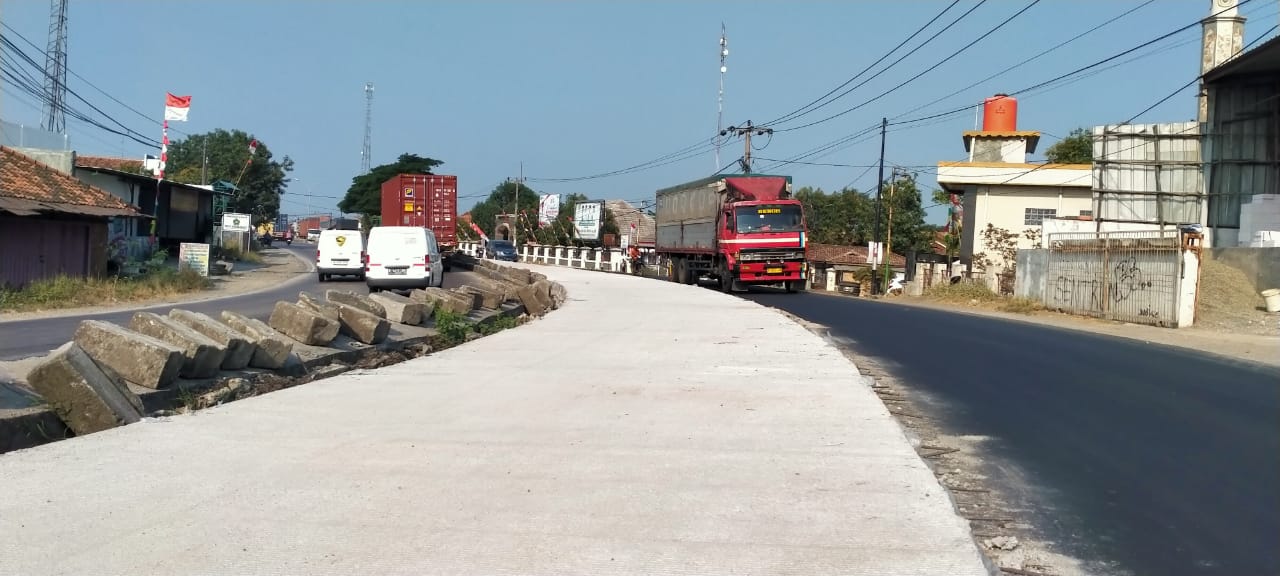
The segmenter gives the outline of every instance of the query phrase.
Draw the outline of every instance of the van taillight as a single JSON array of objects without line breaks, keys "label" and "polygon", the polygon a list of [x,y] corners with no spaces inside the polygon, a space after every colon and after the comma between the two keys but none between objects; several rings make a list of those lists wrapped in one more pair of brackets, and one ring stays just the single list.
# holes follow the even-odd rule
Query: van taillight
[{"label": "van taillight", "polygon": [[316,254],[316,258],[317,262],[320,261],[321,255],[321,253],[319,249],[317,249]]}]

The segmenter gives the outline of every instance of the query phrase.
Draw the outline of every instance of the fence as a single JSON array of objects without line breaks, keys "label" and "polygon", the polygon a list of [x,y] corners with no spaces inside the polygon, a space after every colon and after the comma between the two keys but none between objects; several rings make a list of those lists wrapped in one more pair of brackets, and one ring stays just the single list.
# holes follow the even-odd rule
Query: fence
[{"label": "fence", "polygon": [[1047,307],[1105,319],[1161,326],[1179,326],[1179,309],[1183,275],[1183,252],[1178,231],[1129,231],[1124,232],[1092,232],[1051,234],[1048,240],[1048,255],[1044,279],[1043,301]]},{"label": "fence", "polygon": [[[630,264],[624,252],[619,249],[536,245],[519,246],[518,255],[520,262],[559,266],[619,273],[628,273]],[[459,242],[459,250],[474,257],[482,246],[478,243],[470,242]],[[651,254],[645,255],[651,258]]]}]

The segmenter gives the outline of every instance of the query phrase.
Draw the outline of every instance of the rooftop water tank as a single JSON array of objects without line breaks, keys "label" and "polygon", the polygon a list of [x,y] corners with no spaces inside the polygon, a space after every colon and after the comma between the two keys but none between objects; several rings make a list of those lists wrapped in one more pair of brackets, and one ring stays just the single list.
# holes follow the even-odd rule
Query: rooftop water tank
[{"label": "rooftop water tank", "polygon": [[983,121],[982,131],[987,132],[1013,132],[1017,130],[1017,100],[1013,97],[1006,94],[997,94],[984,100]]}]

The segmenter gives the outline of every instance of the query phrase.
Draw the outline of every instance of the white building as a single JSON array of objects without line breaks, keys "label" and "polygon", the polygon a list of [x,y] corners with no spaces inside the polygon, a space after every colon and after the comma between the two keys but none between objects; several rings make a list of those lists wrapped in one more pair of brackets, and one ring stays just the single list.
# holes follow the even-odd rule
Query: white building
[{"label": "white building", "polygon": [[983,231],[990,226],[1018,235],[1018,248],[1032,248],[1035,241],[1023,234],[1029,230],[1040,231],[1043,219],[1088,217],[1092,216],[1091,169],[1090,164],[1030,164],[1025,157],[1035,151],[1041,133],[1016,130],[1016,100],[1003,94],[988,99],[984,111],[984,130],[963,132],[968,161],[939,161],[937,181],[941,188],[953,195],[953,203],[960,207],[958,222],[961,231],[960,260],[970,267],[984,255],[993,263],[986,271],[990,283],[995,286],[997,275],[1004,271],[1004,261],[1000,255],[990,253],[983,239]]}]

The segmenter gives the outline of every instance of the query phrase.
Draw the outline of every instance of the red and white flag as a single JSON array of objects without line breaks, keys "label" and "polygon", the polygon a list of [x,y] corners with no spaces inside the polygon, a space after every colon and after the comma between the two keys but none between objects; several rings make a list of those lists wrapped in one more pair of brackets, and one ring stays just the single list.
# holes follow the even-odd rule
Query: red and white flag
[{"label": "red and white flag", "polygon": [[187,121],[190,106],[191,96],[176,96],[170,93],[166,93],[166,102],[164,119],[167,121]]},{"label": "red and white flag", "polygon": [[256,139],[250,141],[249,148],[249,152],[250,156],[256,155],[256,151],[258,144]]}]

